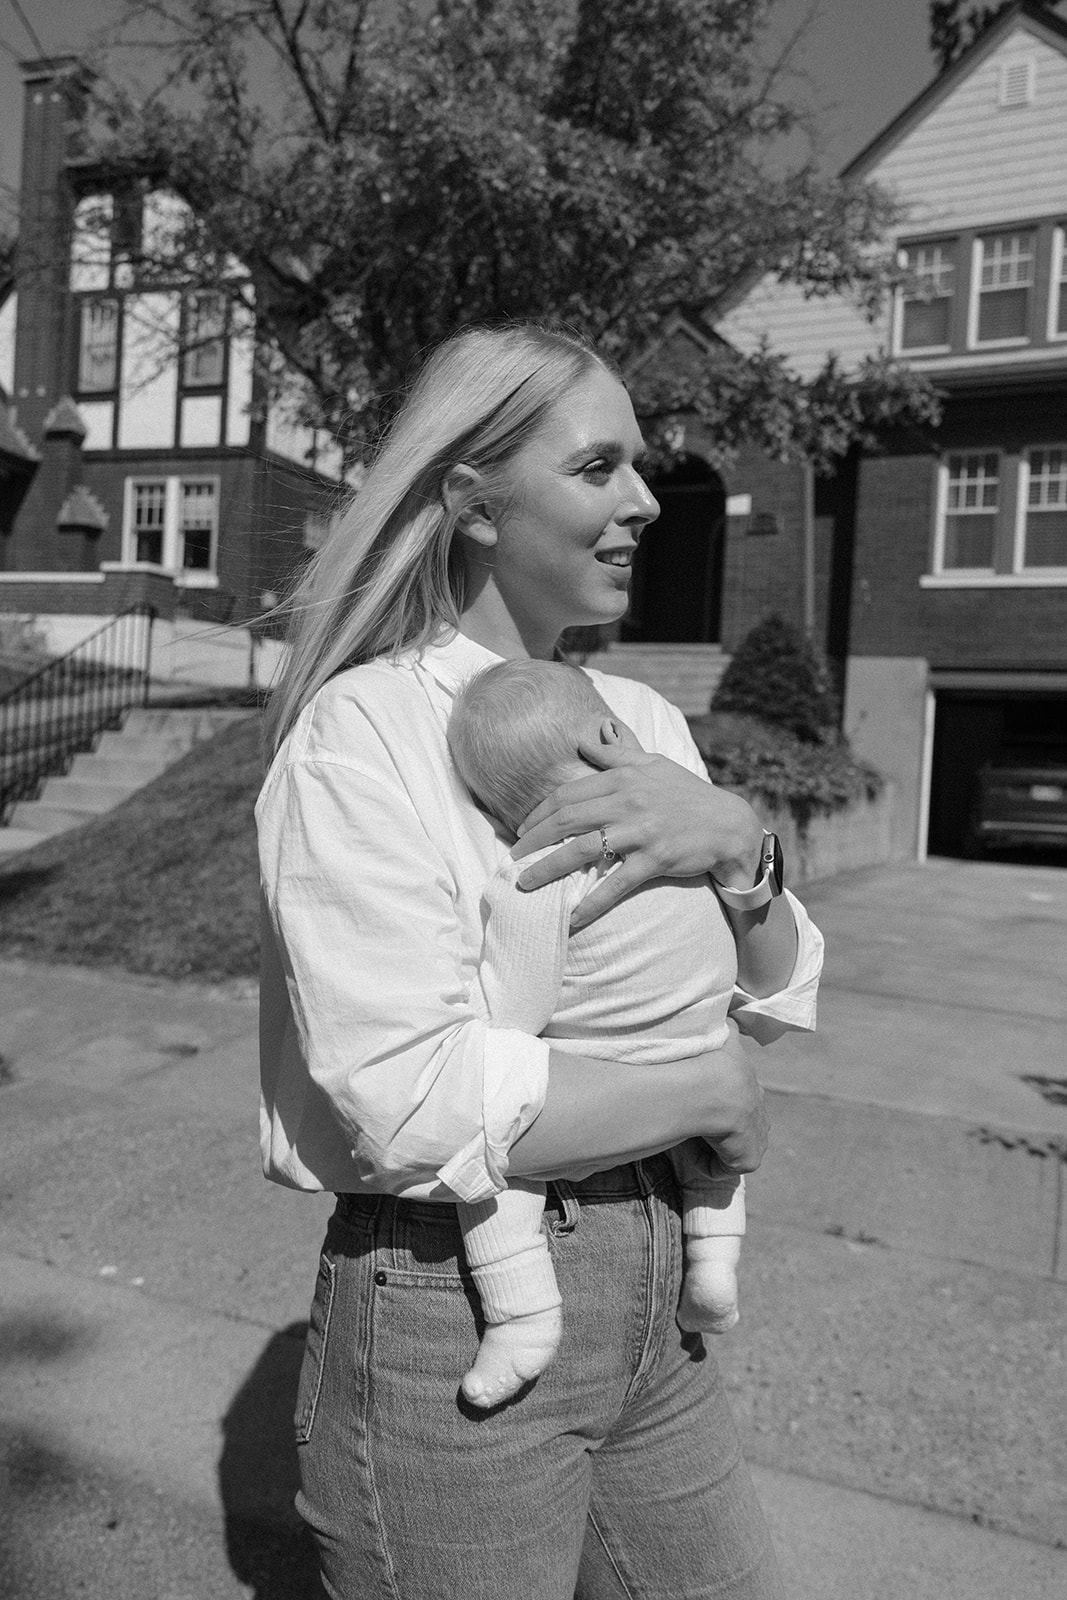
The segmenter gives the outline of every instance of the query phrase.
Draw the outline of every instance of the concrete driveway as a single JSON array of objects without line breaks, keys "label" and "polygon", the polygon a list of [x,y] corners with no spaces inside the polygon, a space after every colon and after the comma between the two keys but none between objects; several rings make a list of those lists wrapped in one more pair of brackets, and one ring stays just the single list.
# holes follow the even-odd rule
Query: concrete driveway
[{"label": "concrete driveway", "polygon": [[[1067,1152],[1067,1110],[1051,1080],[1067,1079],[1067,875],[1050,869],[938,862],[850,875],[807,887],[805,897],[828,939],[818,1036],[784,1041],[761,1056],[774,1118],[774,1146],[752,1186],[740,1329],[716,1346],[795,1600],[1059,1600],[1067,1590],[1067,1452],[1062,1424],[1067,1316],[1063,1189]],[[320,1591],[291,1504],[295,1475],[289,1421],[302,1332],[328,1200],[287,1194],[261,1182],[256,1155],[254,995],[13,963],[0,964],[0,1524],[1,1600],[211,1600],[304,1600]]]}]

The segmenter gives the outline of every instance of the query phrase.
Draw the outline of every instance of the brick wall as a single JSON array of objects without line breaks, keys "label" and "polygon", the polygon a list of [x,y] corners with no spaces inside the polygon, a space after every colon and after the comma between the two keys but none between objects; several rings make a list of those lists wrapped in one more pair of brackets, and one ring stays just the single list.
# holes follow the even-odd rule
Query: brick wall
[{"label": "brick wall", "polygon": [[1062,669],[1067,663],[1067,587],[995,587],[921,588],[919,578],[930,571],[937,464],[931,455],[898,455],[866,458],[860,465],[857,511],[857,540],[852,589],[851,650],[855,655],[881,657],[923,657],[936,669],[1008,669],[1030,666]]}]

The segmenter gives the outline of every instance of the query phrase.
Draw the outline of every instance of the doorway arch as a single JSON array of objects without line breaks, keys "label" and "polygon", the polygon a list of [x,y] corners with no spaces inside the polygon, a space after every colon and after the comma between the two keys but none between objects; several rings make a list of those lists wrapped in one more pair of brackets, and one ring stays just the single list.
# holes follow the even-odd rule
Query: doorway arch
[{"label": "doorway arch", "polygon": [[720,636],[725,529],[726,493],[721,479],[702,457],[688,453],[680,457],[671,470],[649,484],[661,507],[660,517],[643,534],[634,562],[630,607],[621,629],[621,639],[629,643],[717,643]]}]

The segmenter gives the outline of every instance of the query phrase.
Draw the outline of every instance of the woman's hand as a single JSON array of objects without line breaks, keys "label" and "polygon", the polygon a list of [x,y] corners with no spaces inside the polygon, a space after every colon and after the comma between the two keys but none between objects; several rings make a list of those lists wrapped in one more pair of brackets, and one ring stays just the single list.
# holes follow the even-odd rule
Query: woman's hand
[{"label": "woman's hand", "polygon": [[748,889],[754,881],[762,844],[762,828],[749,804],[736,794],[714,787],[669,758],[646,752],[628,726],[613,718],[602,722],[599,743],[583,742],[578,747],[584,759],[601,770],[562,785],[542,802],[524,822],[513,855],[517,858],[565,839],[569,842],[525,871],[519,879],[520,888],[533,889],[602,857],[604,840],[621,861],[583,900],[572,918],[572,932],[593,921],[638,886],[656,877],[690,877],[708,873],[725,886]]}]

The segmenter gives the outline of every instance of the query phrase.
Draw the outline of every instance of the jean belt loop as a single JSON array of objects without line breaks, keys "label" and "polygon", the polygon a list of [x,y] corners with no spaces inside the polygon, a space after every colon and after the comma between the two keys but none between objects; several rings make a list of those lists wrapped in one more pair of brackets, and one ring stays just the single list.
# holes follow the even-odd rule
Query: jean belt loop
[{"label": "jean belt loop", "polygon": [[562,1209],[562,1218],[559,1228],[559,1233],[572,1233],[577,1226],[580,1215],[580,1208],[570,1183],[563,1180],[554,1180],[553,1187],[556,1192]]}]

